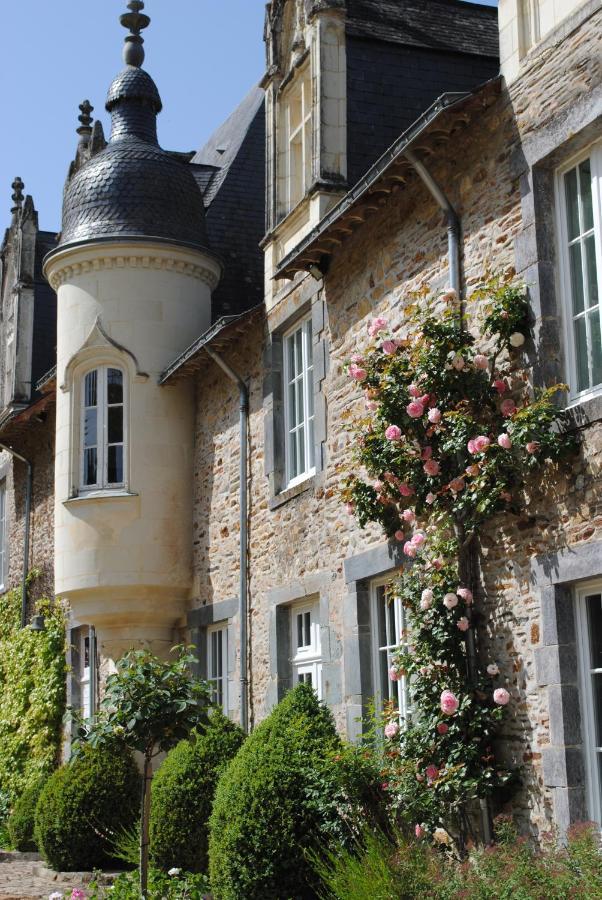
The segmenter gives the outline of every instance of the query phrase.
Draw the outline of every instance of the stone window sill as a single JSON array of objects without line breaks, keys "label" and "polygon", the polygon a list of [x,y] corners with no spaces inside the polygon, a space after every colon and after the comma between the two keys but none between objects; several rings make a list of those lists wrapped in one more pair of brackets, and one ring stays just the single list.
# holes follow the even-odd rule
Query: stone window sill
[{"label": "stone window sill", "polygon": [[284,490],[269,500],[269,509],[272,510],[276,509],[303,493],[315,487],[315,475],[310,475],[307,479],[291,487]]},{"label": "stone window sill", "polygon": [[583,428],[596,422],[602,420],[602,392],[597,394],[580,400],[578,398],[567,405],[566,411],[576,427]]},{"label": "stone window sill", "polygon": [[130,498],[138,496],[137,492],[132,492],[123,490],[101,490],[84,493],[69,498],[63,501],[64,505],[84,503],[89,501],[108,500],[112,500]]}]

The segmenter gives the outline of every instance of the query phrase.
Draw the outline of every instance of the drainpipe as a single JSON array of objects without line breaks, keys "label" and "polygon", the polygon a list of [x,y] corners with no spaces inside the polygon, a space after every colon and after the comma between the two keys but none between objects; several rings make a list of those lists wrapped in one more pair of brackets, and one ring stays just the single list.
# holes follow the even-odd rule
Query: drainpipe
[{"label": "drainpipe", "polygon": [[413,151],[407,149],[404,154],[446,216],[448,237],[449,277],[449,283],[460,298],[460,226],[459,217],[448,198],[425,166],[416,156]]},{"label": "drainpipe", "polygon": [[248,425],[249,401],[248,388],[242,379],[223,359],[219,354],[205,346],[205,350],[210,357],[239,388],[240,408],[240,490],[239,509],[240,538],[239,607],[240,631],[240,649],[241,727],[245,734],[248,733],[248,722],[247,633],[248,613],[247,609],[248,587],[247,518],[247,493],[248,441],[247,437]]},{"label": "drainpipe", "polygon": [[27,613],[27,580],[29,564],[30,520],[30,516],[32,493],[32,466],[31,462],[11,448],[5,445],[0,443],[0,450],[4,450],[26,465],[27,469],[24,520],[24,549],[22,583],[21,622],[21,628],[26,627]]}]

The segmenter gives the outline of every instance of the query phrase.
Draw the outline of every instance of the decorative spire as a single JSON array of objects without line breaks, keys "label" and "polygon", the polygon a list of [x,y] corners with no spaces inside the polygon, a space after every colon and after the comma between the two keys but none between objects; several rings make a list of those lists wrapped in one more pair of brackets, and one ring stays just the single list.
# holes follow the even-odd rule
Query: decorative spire
[{"label": "decorative spire", "polygon": [[92,133],[92,127],[93,118],[90,114],[93,112],[94,108],[86,98],[79,106],[80,114],[78,118],[80,125],[76,131],[83,143],[87,143]]},{"label": "decorative spire", "polygon": [[151,20],[147,15],[141,12],[145,4],[140,0],[131,0],[127,5],[130,12],[120,15],[120,22],[123,27],[129,29],[130,33],[125,39],[125,45],[123,51],[123,58],[126,65],[137,67],[141,67],[145,57],[143,46],[144,41],[140,32],[149,26]]},{"label": "decorative spire", "polygon": [[12,198],[14,205],[11,209],[11,213],[15,215],[19,213],[23,204],[23,190],[25,186],[21,178],[17,175],[11,186],[13,190]]}]

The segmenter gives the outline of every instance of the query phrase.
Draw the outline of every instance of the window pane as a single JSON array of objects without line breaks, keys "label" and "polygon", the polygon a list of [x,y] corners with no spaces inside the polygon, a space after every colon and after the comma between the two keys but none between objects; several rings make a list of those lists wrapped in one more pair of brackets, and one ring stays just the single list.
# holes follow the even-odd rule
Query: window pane
[{"label": "window pane", "polygon": [[85,409],[84,420],[84,447],[91,447],[97,445],[97,408],[93,408]]},{"label": "window pane", "polygon": [[383,647],[387,646],[386,620],[385,617],[386,610],[385,608],[384,589],[379,586],[377,594],[377,620],[378,646]]},{"label": "window pane", "polygon": [[314,401],[313,378],[313,370],[307,370],[307,375],[306,379],[307,387],[308,414],[310,418],[314,416]]},{"label": "window pane", "polygon": [[303,422],[304,410],[304,401],[303,382],[300,378],[296,383],[295,387],[296,393],[296,411],[297,417],[295,420],[294,424],[299,425]]},{"label": "window pane", "polygon": [[107,374],[107,396],[109,404],[121,404],[123,401],[123,375],[120,370],[109,368]]},{"label": "window pane", "polygon": [[108,443],[110,444],[123,442],[123,406],[108,407]]},{"label": "window pane", "polygon": [[97,371],[95,370],[86,375],[85,382],[85,400],[84,405],[88,407],[97,405]]},{"label": "window pane", "polygon": [[286,341],[287,345],[288,365],[288,378],[289,382],[293,380],[295,375],[295,354],[294,335],[289,337],[288,337]]},{"label": "window pane", "polygon": [[575,348],[578,386],[576,390],[581,391],[586,390],[589,386],[588,351],[587,347],[586,326],[586,321],[584,316],[574,321],[575,339]]},{"label": "window pane", "polygon": [[85,486],[94,485],[97,483],[97,452],[96,448],[84,449],[84,476],[83,481]]},{"label": "window pane", "polygon": [[297,648],[303,647],[303,614],[298,614],[296,618],[297,620]]},{"label": "window pane", "polygon": [[289,429],[292,430],[297,423],[297,415],[296,392],[296,383],[292,382],[289,386],[288,390],[289,404]]},{"label": "window pane", "polygon": [[592,691],[595,722],[595,741],[597,747],[602,747],[602,675],[598,674],[592,676]]},{"label": "window pane", "polygon": [[591,307],[597,305],[598,301],[597,269],[595,251],[595,239],[593,234],[585,240],[585,248],[586,264],[588,284],[588,305]]},{"label": "window pane", "polygon": [[300,426],[297,432],[297,447],[298,461],[297,470],[296,474],[301,474],[306,471],[305,458],[305,430],[303,426]]},{"label": "window pane", "polygon": [[123,471],[123,446],[117,445],[119,446],[109,446],[108,451],[108,463],[107,480],[108,484],[120,484],[124,482]]},{"label": "window pane", "polygon": [[304,629],[305,646],[311,646],[311,615],[309,611],[304,614]]},{"label": "window pane", "polygon": [[581,243],[576,243],[569,247],[570,274],[571,278],[571,287],[573,306],[573,313],[576,315],[584,310],[584,296],[583,277],[581,259]]},{"label": "window pane", "polygon": [[578,206],[577,171],[578,170],[574,169],[565,175],[565,190],[567,217],[568,236],[571,241],[580,234]]},{"label": "window pane", "polygon": [[584,233],[594,227],[593,219],[592,196],[591,164],[589,158],[579,165],[580,186],[580,190],[582,205],[583,225]]},{"label": "window pane", "polygon": [[600,309],[595,309],[590,316],[590,332],[592,348],[592,386],[597,385],[602,383],[602,340],[600,322]]},{"label": "window pane", "polygon": [[300,375],[302,372],[302,367],[303,353],[302,349],[303,345],[302,328],[300,328],[294,333],[295,349],[295,375]]},{"label": "window pane", "polygon": [[587,617],[590,646],[590,668],[595,669],[602,668],[602,595],[596,594],[586,597]]}]

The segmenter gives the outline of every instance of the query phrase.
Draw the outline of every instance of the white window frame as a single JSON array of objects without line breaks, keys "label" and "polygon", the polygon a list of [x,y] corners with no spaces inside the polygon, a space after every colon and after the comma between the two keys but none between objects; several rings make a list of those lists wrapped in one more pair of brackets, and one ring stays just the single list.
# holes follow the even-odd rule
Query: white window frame
[{"label": "white window frame", "polygon": [[[219,690],[221,686],[221,707],[224,714],[228,715],[228,623],[224,621],[212,625],[207,628],[206,638],[207,658],[207,681],[211,686],[212,701],[219,704]],[[214,651],[214,635],[221,651],[221,673],[219,669],[220,658],[216,659]]]},{"label": "white window frame", "polygon": [[[314,433],[315,423],[313,363],[312,327],[311,315],[298,322],[283,335],[282,347],[283,351],[285,440],[285,479],[287,488],[295,486],[315,474],[315,458]],[[293,382],[301,382],[303,394],[303,420],[293,427],[291,418],[292,414],[289,393],[289,389]],[[302,361],[300,374],[295,375],[290,371],[289,350],[290,343],[301,329],[302,336]],[[298,450],[301,441],[297,434],[303,429],[304,471],[293,472],[292,457],[294,439]]]},{"label": "white window frame", "polygon": [[[81,710],[83,718],[87,721],[91,718],[90,689],[90,683],[91,669],[90,665],[91,639],[90,628],[85,626],[80,629],[79,652],[80,671],[79,673]],[[87,652],[87,659],[88,665],[86,665],[86,650]]]},{"label": "white window frame", "polygon": [[7,517],[7,495],[6,480],[0,481],[0,592],[4,592],[7,588],[8,572],[8,540]]},{"label": "white window frame", "polygon": [[380,663],[382,654],[387,653],[387,673],[392,664],[394,652],[399,649],[408,645],[407,632],[407,617],[400,599],[396,597],[390,601],[393,606],[394,616],[394,626],[396,641],[389,642],[389,618],[386,619],[387,642],[381,646],[379,638],[379,611],[386,596],[386,587],[391,583],[391,575],[373,580],[370,584],[370,604],[372,651],[372,664],[375,706],[377,712],[382,713],[386,702],[392,700],[396,701],[400,727],[407,727],[411,714],[411,707],[409,679],[404,675],[396,683],[387,678],[387,694],[385,698],[381,679],[382,673]]},{"label": "white window frame", "polygon": [[[320,624],[319,614],[320,610],[319,599],[305,601],[291,606],[291,635],[293,687],[309,676],[313,687],[319,700],[323,700],[322,670]],[[297,638],[298,632],[298,616],[304,617],[309,616],[309,642],[299,646]]]},{"label": "white window frame", "polygon": [[602,668],[592,669],[591,662],[586,598],[600,593],[602,604],[602,580],[580,584],[575,591],[580,684],[581,717],[583,734],[583,746],[585,761],[589,818],[602,825],[602,786],[597,756],[602,756],[602,747],[596,746],[595,731],[596,727],[592,685],[592,674],[599,674],[602,678]]},{"label": "white window frame", "polygon": [[[79,472],[79,493],[84,494],[100,491],[125,489],[128,477],[127,467],[129,438],[128,429],[129,412],[128,407],[128,377],[125,366],[109,362],[87,367],[81,374],[79,384],[79,409],[80,423],[78,460]],[[109,370],[118,370],[122,376],[122,403],[110,405],[121,406],[123,411],[122,453],[123,479],[119,482],[109,482],[107,477],[108,455],[108,405],[107,378]],[[97,373],[96,397],[97,401],[97,478],[95,484],[84,484],[85,464],[85,448],[86,378],[93,372]]]},{"label": "white window frame", "polygon": [[[556,173],[556,218],[558,225],[558,235],[557,248],[559,264],[560,295],[567,366],[567,378],[569,385],[571,402],[578,403],[602,393],[602,382],[581,391],[577,390],[577,375],[573,305],[568,248],[569,244],[565,188],[564,176],[582,162],[589,158],[591,162],[592,186],[593,231],[594,235],[598,289],[598,310],[602,324],[602,143],[597,142],[567,161]],[[585,270],[584,254],[582,252],[582,266]],[[580,235],[579,240],[584,236]]]},{"label": "white window frame", "polygon": [[[285,129],[285,162],[286,208],[288,213],[304,198],[311,184],[313,164],[313,93],[310,67],[309,63],[298,73],[283,97]],[[294,145],[298,141],[301,146],[301,155],[300,172],[295,171],[294,158]],[[297,102],[300,107],[299,122],[292,123],[292,108]]]}]

